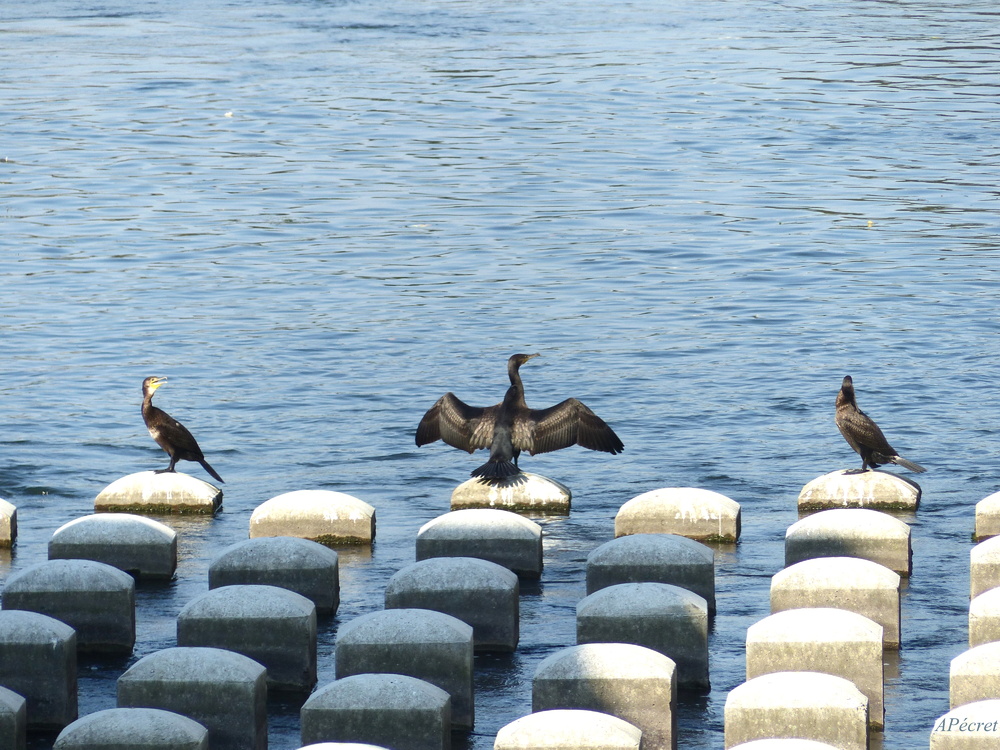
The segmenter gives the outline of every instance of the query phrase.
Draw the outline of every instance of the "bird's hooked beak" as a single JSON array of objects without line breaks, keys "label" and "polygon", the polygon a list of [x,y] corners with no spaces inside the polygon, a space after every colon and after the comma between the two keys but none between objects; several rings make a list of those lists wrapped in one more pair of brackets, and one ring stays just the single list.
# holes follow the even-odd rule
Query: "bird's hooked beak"
[{"label": "bird's hooked beak", "polygon": [[167,382],[167,377],[154,377],[150,379],[149,384],[150,389],[153,391],[157,390],[159,387]]}]

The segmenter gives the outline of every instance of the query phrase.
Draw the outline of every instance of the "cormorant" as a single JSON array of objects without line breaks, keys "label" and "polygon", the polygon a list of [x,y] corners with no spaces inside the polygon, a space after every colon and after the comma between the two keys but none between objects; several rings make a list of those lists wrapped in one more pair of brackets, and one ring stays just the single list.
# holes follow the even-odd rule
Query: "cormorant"
[{"label": "cormorant", "polygon": [[537,354],[515,354],[508,359],[509,387],[502,402],[491,407],[475,407],[466,404],[450,392],[441,397],[426,413],[419,423],[415,438],[417,447],[441,439],[449,445],[470,452],[482,448],[490,448],[490,460],[470,473],[487,482],[506,479],[521,473],[516,463],[522,449],[533,455],[565,448],[575,444],[590,449],[617,454],[623,450],[623,443],[605,422],[579,400],[572,398],[545,409],[531,409],[526,405],[519,367]]},{"label": "cormorant", "polygon": [[166,382],[166,378],[152,376],[145,378],[142,384],[143,401],[142,406],[142,415],[148,431],[157,444],[170,455],[170,463],[168,467],[155,473],[175,472],[175,465],[178,460],[197,461],[214,478],[220,482],[224,482],[217,472],[209,465],[194,437],[182,424],[160,409],[152,405],[152,397],[156,390]]},{"label": "cormorant", "polygon": [[922,466],[899,456],[889,444],[880,429],[873,420],[857,407],[852,377],[845,376],[836,400],[836,409],[835,422],[841,433],[852,449],[862,457],[862,470],[877,468],[880,464],[893,463],[919,474],[927,470]]}]

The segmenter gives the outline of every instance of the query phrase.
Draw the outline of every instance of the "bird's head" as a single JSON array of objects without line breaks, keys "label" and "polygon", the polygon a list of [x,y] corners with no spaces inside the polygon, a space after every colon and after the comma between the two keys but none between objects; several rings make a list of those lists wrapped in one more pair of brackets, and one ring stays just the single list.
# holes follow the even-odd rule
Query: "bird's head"
[{"label": "bird's head", "polygon": [[528,354],[521,353],[510,356],[508,363],[509,367],[518,368],[530,359],[535,357],[539,357],[540,353]]},{"label": "bird's head", "polygon": [[144,396],[153,394],[159,387],[167,382],[167,378],[163,377],[151,376],[144,379],[142,386],[142,391]]}]

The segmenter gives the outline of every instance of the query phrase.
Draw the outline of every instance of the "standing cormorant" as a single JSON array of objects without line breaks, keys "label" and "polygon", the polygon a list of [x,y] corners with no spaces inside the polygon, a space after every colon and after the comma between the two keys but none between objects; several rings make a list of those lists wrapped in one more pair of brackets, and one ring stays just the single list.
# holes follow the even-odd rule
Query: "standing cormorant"
[{"label": "standing cormorant", "polygon": [[845,376],[836,400],[836,409],[835,422],[841,433],[852,449],[862,457],[862,470],[877,468],[880,464],[893,463],[919,474],[927,470],[922,466],[899,456],[889,444],[880,429],[874,421],[858,408],[851,376]]},{"label": "standing cormorant", "polygon": [[452,446],[472,453],[475,449],[490,448],[490,457],[486,463],[472,471],[471,475],[486,481],[502,480],[520,474],[517,461],[522,449],[533,455],[565,448],[575,444],[590,449],[617,454],[623,450],[623,443],[605,422],[579,400],[571,398],[546,409],[531,409],[526,405],[519,367],[537,354],[515,354],[508,359],[508,373],[511,384],[500,404],[488,407],[470,407],[450,392],[441,397],[427,412],[419,423],[415,438],[417,447],[440,439]]},{"label": "standing cormorant", "polygon": [[175,472],[175,465],[178,460],[197,461],[214,478],[220,482],[224,482],[217,472],[209,465],[194,437],[182,424],[160,409],[152,405],[152,397],[156,390],[168,380],[164,378],[152,376],[145,378],[142,384],[143,401],[142,406],[142,415],[148,431],[157,444],[170,455],[170,463],[168,467],[155,473]]}]

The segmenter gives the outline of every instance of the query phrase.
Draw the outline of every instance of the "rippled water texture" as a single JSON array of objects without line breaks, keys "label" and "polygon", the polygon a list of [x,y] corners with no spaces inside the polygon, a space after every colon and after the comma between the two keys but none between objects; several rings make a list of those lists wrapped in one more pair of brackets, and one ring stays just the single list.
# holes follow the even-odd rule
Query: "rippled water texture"
[{"label": "rippled water texture", "polygon": [[[191,429],[225,482],[225,510],[214,519],[167,519],[182,535],[178,579],[168,587],[140,587],[136,658],[175,644],[175,614],[207,585],[207,565],[220,550],[245,538],[252,508],[285,490],[324,488],[347,492],[377,506],[378,537],[372,553],[341,556],[342,609],[320,627],[320,685],[333,679],[332,653],[338,624],[380,607],[388,576],[413,560],[416,530],[448,509],[450,490],[483,460],[438,444],[415,449],[412,434],[422,412],[447,390],[479,406],[502,398],[506,357],[519,350],[543,354],[523,369],[529,403],[539,407],[576,395],[611,423],[627,445],[619,457],[573,449],[521,461],[575,490],[571,515],[545,520],[546,568],[541,583],[523,591],[521,648],[510,658],[477,657],[476,731],[456,746],[487,750],[498,728],[530,711],[530,679],[540,659],[573,642],[588,552],[613,536],[614,513],[630,497],[661,486],[698,486],[724,493],[743,504],[741,545],[717,552],[718,612],[711,638],[713,692],[680,707],[680,747],[721,748],[725,695],[743,680],[745,629],[768,613],[769,577],[782,567],[784,530],[797,519],[796,494],[815,475],[860,464],[833,425],[833,400],[843,375],[853,374],[860,402],[902,454],[929,467],[913,528],[914,574],[903,597],[903,650],[887,666],[885,748],[924,748],[934,719],[948,710],[948,661],[966,648],[969,553],[975,502],[998,489],[997,331],[998,13],[988,2],[579,2],[290,2],[34,2],[7,0],[0,9],[0,327],[0,494],[18,507],[21,534],[13,554],[0,557],[0,578],[45,559],[47,539],[60,524],[92,511],[95,494],[120,475],[167,465],[139,419],[140,381],[152,373],[171,378],[156,400]],[[81,714],[115,706],[115,680],[127,664],[81,663]],[[272,699],[269,746],[284,750],[298,747],[298,705]]]}]

